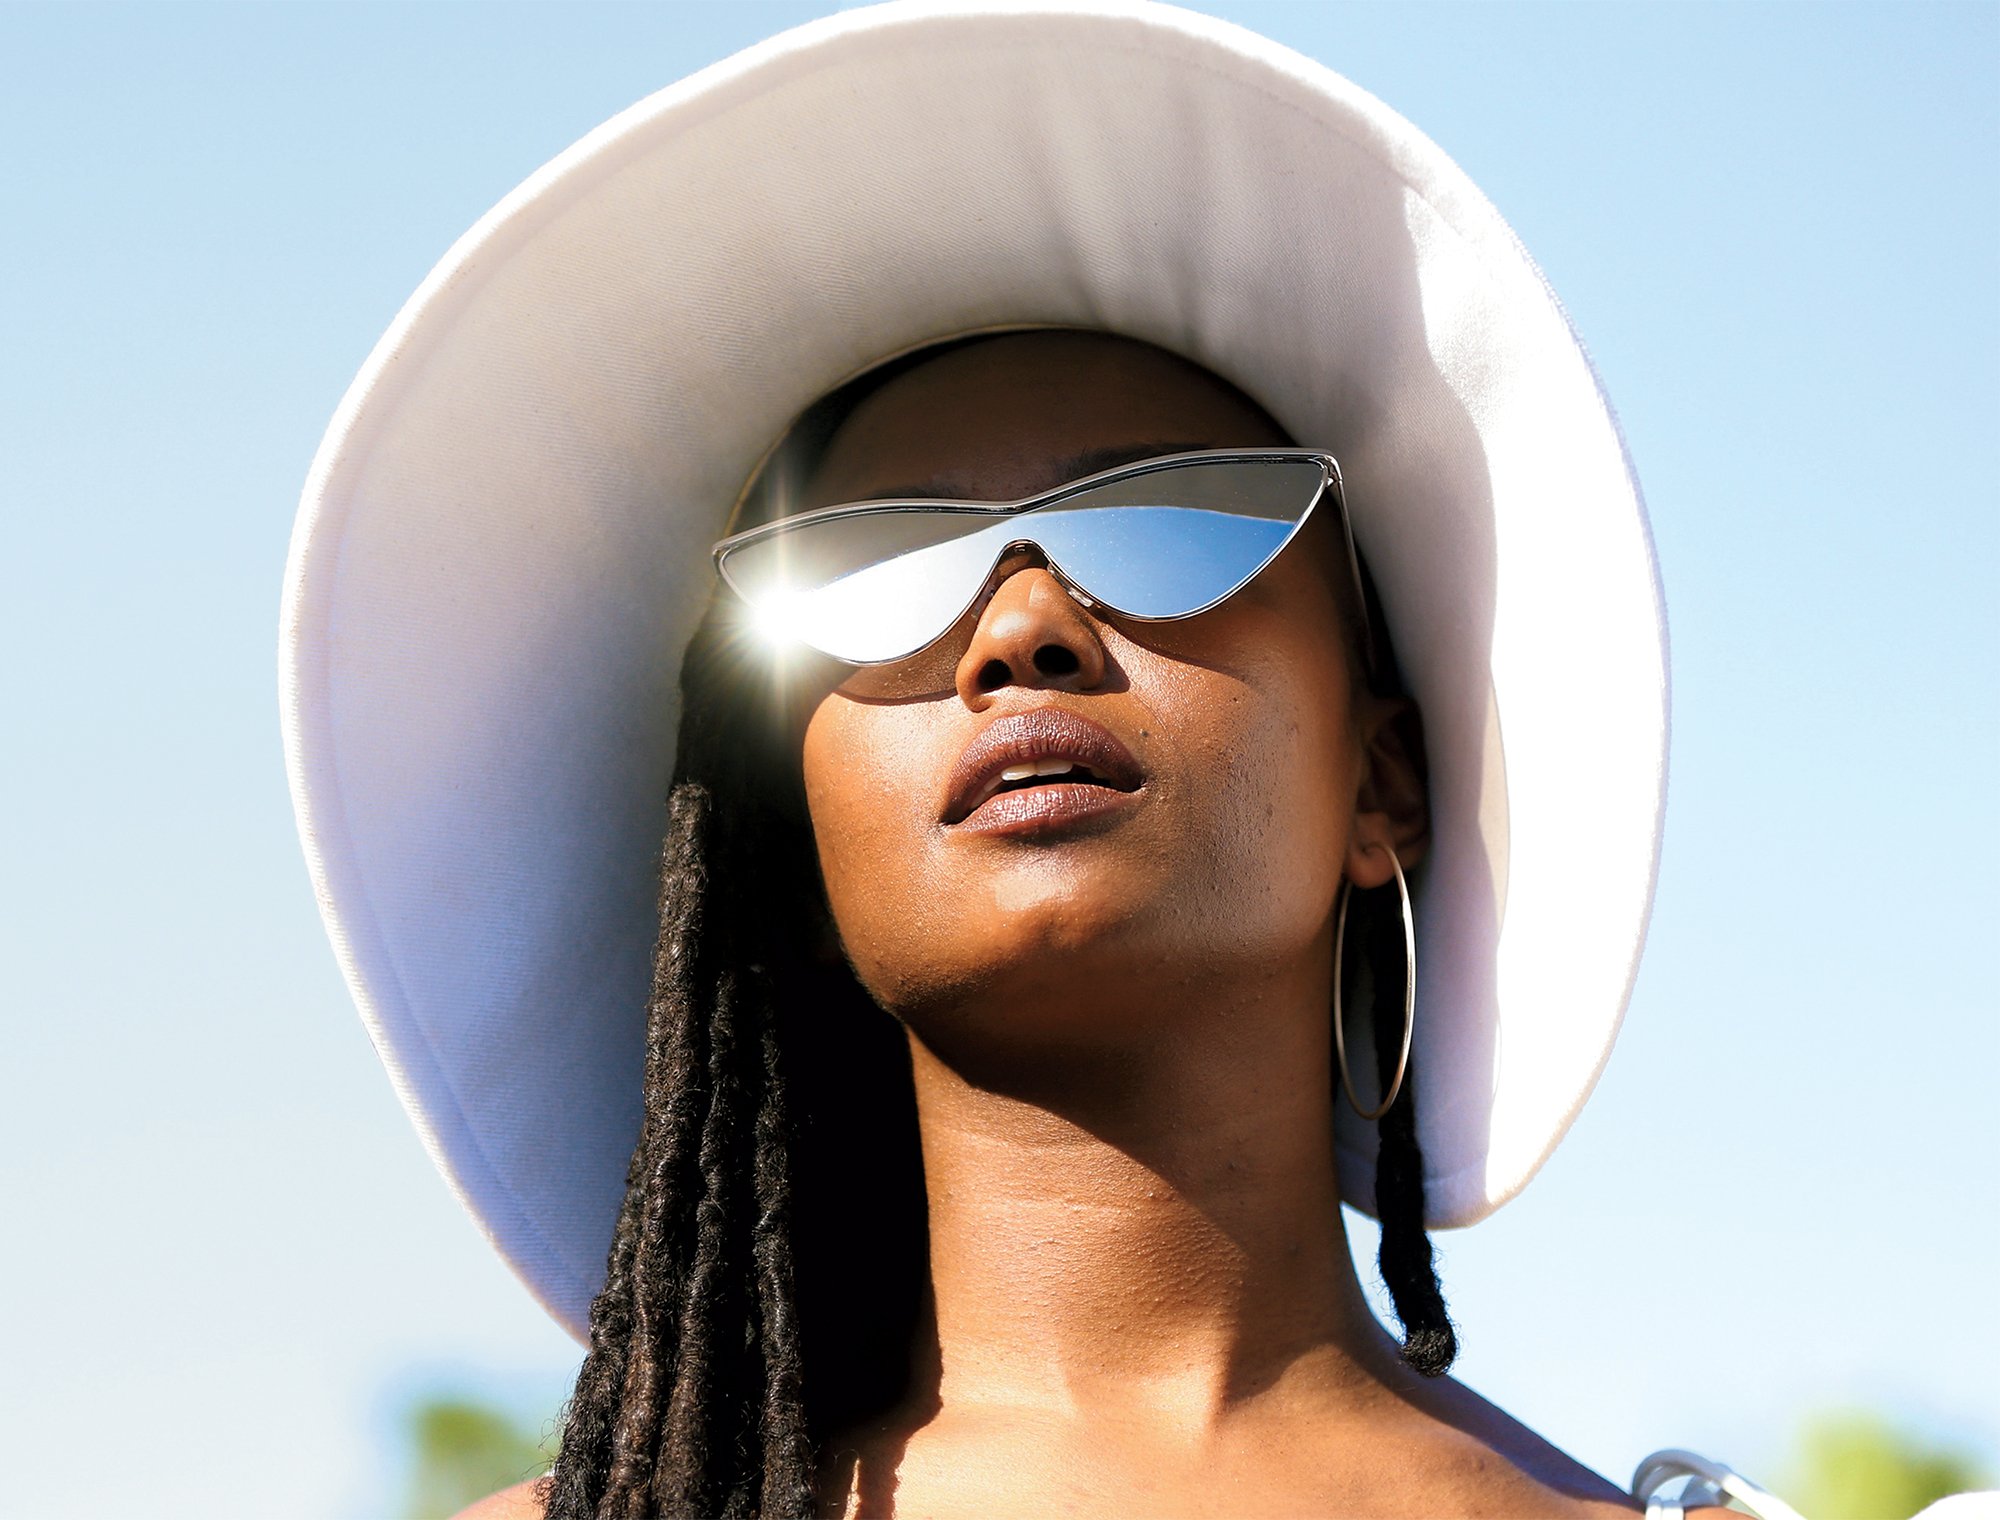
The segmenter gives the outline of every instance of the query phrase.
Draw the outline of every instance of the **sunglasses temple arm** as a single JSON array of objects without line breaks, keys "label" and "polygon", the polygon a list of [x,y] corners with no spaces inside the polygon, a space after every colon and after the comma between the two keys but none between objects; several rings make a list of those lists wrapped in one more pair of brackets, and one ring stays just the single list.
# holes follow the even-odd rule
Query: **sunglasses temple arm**
[{"label": "sunglasses temple arm", "polygon": [[1337,473],[1329,473],[1327,488],[1332,494],[1348,563],[1361,630],[1364,670],[1372,682],[1379,674],[1370,603],[1340,479]]}]

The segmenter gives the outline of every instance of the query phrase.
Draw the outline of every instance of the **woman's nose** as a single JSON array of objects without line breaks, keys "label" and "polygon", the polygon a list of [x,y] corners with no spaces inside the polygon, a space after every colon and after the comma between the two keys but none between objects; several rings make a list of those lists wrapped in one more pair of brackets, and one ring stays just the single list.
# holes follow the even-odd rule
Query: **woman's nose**
[{"label": "woman's nose", "polygon": [[1097,622],[1084,610],[1052,572],[1040,565],[1026,564],[1016,568],[1003,568],[1001,581],[981,613],[956,671],[956,688],[963,702],[977,710],[992,694],[1008,686],[1078,690],[1092,689],[1104,680],[1107,658]]}]

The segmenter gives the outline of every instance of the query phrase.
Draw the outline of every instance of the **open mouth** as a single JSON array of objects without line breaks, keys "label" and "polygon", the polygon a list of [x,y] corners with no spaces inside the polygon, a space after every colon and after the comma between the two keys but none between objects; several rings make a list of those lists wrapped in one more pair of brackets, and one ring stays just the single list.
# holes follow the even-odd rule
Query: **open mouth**
[{"label": "open mouth", "polygon": [[1003,770],[990,795],[1041,785],[1056,784],[1080,784],[1123,790],[1109,779],[1098,775],[1081,763],[1064,759],[1052,759],[1033,763],[1011,766]]},{"label": "open mouth", "polygon": [[990,783],[959,824],[977,833],[1036,837],[1052,830],[1060,832],[1127,807],[1139,784],[1104,775],[1079,761],[1059,757],[1009,765]]},{"label": "open mouth", "polygon": [[1120,793],[1136,789],[1098,773],[1080,761],[1053,757],[1036,761],[1017,763],[1004,768],[967,810],[967,816],[977,813],[998,797],[1030,790],[1088,788]]},{"label": "open mouth", "polygon": [[1045,708],[997,720],[970,743],[953,772],[941,820],[949,826],[967,822],[977,813],[983,820],[1091,812],[1141,788],[1146,775],[1128,749],[1102,725],[1057,708]]}]

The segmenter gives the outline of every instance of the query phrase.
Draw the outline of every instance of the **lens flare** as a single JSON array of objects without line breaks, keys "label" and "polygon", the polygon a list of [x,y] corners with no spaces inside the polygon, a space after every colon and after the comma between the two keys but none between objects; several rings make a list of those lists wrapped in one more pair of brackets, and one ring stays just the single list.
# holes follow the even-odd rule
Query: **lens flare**
[{"label": "lens flare", "polygon": [[751,609],[751,625],[756,637],[774,649],[783,649],[802,642],[801,626],[807,594],[798,591],[773,589],[760,596]]}]

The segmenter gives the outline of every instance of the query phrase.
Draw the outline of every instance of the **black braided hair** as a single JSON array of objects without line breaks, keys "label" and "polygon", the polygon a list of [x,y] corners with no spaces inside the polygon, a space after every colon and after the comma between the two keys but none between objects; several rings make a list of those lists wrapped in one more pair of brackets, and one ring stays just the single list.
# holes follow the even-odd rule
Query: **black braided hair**
[{"label": "black braided hair", "polygon": [[[1376,1210],[1381,1229],[1376,1263],[1404,1334],[1401,1355],[1405,1364],[1428,1379],[1445,1375],[1457,1357],[1458,1344],[1437,1273],[1434,1251],[1426,1229],[1423,1159],[1416,1126],[1417,1061],[1412,1051],[1397,1098],[1379,1120],[1375,1189]],[[1342,1001],[1348,1007],[1370,1007],[1369,1025],[1380,1093],[1393,1079],[1403,1036],[1405,977],[1409,974],[1398,890],[1391,885],[1376,891],[1350,893],[1348,939],[1354,947],[1345,966],[1335,968],[1343,976]],[[1359,615],[1367,620],[1367,645],[1376,657],[1371,665],[1356,672],[1376,697],[1401,698],[1405,689],[1372,575],[1364,559],[1358,563],[1365,594]],[[1423,768],[1421,740],[1410,758]],[[1343,1093],[1336,1091],[1335,1103],[1347,1101]]]},{"label": "black braided hair", "polygon": [[[1442,1376],[1454,1362],[1458,1346],[1436,1271],[1433,1249],[1424,1224],[1425,1190],[1415,1108],[1416,1062],[1413,1052],[1394,1102],[1379,1120],[1375,1186],[1376,1210],[1381,1227],[1377,1267],[1403,1331],[1402,1360],[1425,1378]],[[1404,939],[1397,891],[1391,886],[1373,892],[1350,892],[1343,1002],[1349,1007],[1369,1007],[1369,1040],[1349,1040],[1350,1060],[1360,1059],[1355,1045],[1373,1048],[1379,1093],[1393,1080],[1403,1032]],[[1348,1101],[1337,1087],[1335,1103]]]},{"label": "black braided hair", "polygon": [[[774,761],[776,704],[743,699],[756,680],[714,609],[691,641],[682,672],[683,716],[660,870],[660,922],[647,1015],[642,1120],[602,1288],[591,1306],[591,1343],[565,1414],[561,1447],[541,1495],[550,1520],[664,1515],[795,1516],[813,1513],[815,1440],[889,1404],[898,1393],[925,1270],[922,1187],[906,1049],[891,1023],[802,925],[823,916],[798,786]],[[861,1200],[836,1184],[858,1174],[884,1179]],[[808,1361],[823,1374],[807,1385]]]}]

